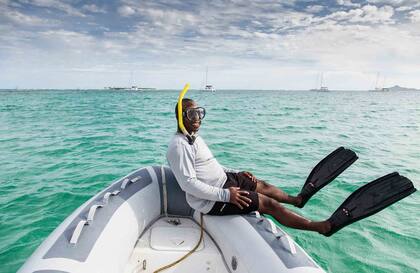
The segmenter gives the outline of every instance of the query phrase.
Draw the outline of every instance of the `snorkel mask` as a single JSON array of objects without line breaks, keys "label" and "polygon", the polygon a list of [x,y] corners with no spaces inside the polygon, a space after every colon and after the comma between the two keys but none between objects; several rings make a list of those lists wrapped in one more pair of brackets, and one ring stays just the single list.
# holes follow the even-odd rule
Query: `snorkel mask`
[{"label": "snorkel mask", "polygon": [[183,111],[183,117],[186,118],[191,121],[199,119],[200,121],[204,119],[206,113],[205,108],[201,107],[196,107],[198,108],[192,108],[188,109],[185,111]]},{"label": "snorkel mask", "polygon": [[182,133],[187,137],[188,141],[189,144],[192,145],[194,144],[196,137],[194,134],[189,134],[185,127],[183,122],[183,118],[182,101],[190,86],[188,83],[184,86],[184,87],[179,96],[178,101],[178,125]]}]

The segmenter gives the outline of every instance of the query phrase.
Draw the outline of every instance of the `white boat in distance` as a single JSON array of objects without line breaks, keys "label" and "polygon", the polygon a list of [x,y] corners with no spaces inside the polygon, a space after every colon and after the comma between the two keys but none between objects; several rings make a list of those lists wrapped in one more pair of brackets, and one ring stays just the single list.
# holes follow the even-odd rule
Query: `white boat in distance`
[{"label": "white boat in distance", "polygon": [[274,272],[291,273],[325,273],[309,255],[290,237],[271,220],[257,213],[246,215],[219,216],[201,215],[191,209],[171,170],[163,166],[149,166],[135,171],[111,184],[73,212],[38,248],[20,269],[17,273],[50,273],[54,272],[91,273],[119,273],[162,272],[161,268],[192,252],[190,256],[181,262],[175,263],[162,273],[198,273],[202,272],[225,273],[270,273]]},{"label": "white boat in distance", "polygon": [[214,92],[217,90],[212,86],[214,85],[208,84],[207,80],[208,78],[208,67],[206,67],[205,85],[204,89],[203,90],[203,91],[210,92]]},{"label": "white boat in distance", "polygon": [[391,90],[388,88],[383,87],[381,88],[376,88],[372,90],[368,90],[371,92],[387,92]]},{"label": "white boat in distance", "polygon": [[140,91],[155,90],[155,88],[146,87],[142,87],[135,85],[134,78],[134,73],[135,72],[131,71],[130,76],[130,80],[129,87],[123,86],[124,87],[112,86],[108,87],[104,87],[105,90],[122,91]]},{"label": "white boat in distance", "polygon": [[142,91],[151,90],[155,90],[155,88],[144,87],[132,86],[130,87],[107,87],[103,88],[106,90],[123,91]]},{"label": "white boat in distance", "polygon": [[368,90],[371,92],[386,92],[390,91],[390,89],[382,86],[385,84],[385,77],[383,77],[383,80],[381,84],[380,85],[381,76],[379,72],[378,71],[376,78],[375,85],[374,89]]},{"label": "white boat in distance", "polygon": [[311,89],[310,90],[310,91],[323,92],[328,92],[329,90],[327,86],[323,84],[325,83],[324,82],[323,73],[321,73],[320,78],[320,86],[319,88]]},{"label": "white boat in distance", "polygon": [[217,90],[211,85],[206,85],[204,89],[204,91],[207,91],[214,92]]}]

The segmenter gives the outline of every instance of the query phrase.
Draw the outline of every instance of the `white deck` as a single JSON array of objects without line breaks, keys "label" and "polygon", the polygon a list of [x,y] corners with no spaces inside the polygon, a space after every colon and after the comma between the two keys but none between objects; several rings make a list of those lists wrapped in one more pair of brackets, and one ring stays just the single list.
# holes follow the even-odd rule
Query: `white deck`
[{"label": "white deck", "polygon": [[[132,255],[125,269],[125,273],[142,272],[151,272],[178,259],[184,255],[196,245],[200,236],[200,226],[192,220],[187,218],[170,218],[164,217],[156,221],[139,239],[135,247]],[[194,253],[177,265],[164,271],[166,273],[190,273],[204,272],[215,273],[228,273],[221,254],[212,239],[204,232],[204,238],[198,249]],[[179,220],[181,224],[177,225],[169,223],[168,220]]]}]

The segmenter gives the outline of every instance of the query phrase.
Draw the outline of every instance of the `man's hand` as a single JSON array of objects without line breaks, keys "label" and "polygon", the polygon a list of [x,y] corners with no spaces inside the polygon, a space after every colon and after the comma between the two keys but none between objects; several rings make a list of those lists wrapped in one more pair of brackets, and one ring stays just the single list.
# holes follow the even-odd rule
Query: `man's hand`
[{"label": "man's hand", "polygon": [[243,174],[244,175],[250,179],[251,179],[252,182],[257,183],[257,179],[252,173],[245,171],[241,172],[239,172],[239,174]]},{"label": "man's hand", "polygon": [[240,188],[238,187],[229,187],[230,197],[230,198],[229,202],[234,204],[238,206],[241,209],[243,209],[243,207],[248,207],[252,200],[245,196],[249,195],[249,192],[240,190]]}]

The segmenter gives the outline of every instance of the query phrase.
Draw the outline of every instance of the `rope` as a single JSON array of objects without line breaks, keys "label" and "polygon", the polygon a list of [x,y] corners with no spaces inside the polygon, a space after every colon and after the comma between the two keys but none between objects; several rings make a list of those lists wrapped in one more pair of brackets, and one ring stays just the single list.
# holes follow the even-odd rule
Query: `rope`
[{"label": "rope", "polygon": [[197,250],[203,239],[204,232],[203,219],[203,215],[204,214],[200,213],[200,237],[198,242],[195,247],[191,250],[185,255],[177,260],[154,271],[153,273],[157,273],[172,267],[176,265],[185,259]]}]

